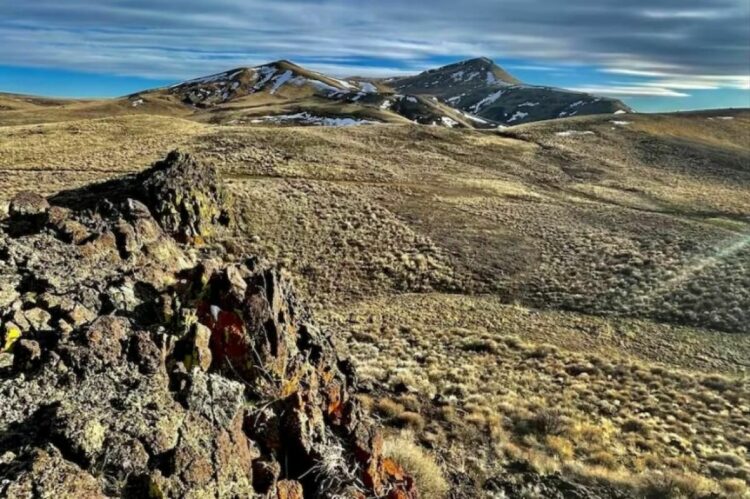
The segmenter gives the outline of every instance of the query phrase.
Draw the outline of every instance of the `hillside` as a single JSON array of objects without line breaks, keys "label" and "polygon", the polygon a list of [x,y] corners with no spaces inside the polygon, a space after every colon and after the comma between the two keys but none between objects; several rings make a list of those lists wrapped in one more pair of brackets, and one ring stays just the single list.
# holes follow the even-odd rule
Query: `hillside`
[{"label": "hillside", "polygon": [[[517,496],[530,488],[554,493],[564,487],[584,487],[588,497],[743,497],[750,475],[747,440],[750,301],[750,151],[747,140],[750,114],[746,109],[675,114],[573,117],[489,131],[401,125],[338,127],[217,126],[207,119],[138,115],[0,127],[1,198],[6,202],[21,189],[32,188],[45,195],[142,170],[177,146],[219,169],[236,213],[236,226],[211,248],[228,259],[253,254],[280,264],[322,325],[334,331],[340,351],[348,350],[359,375],[359,403],[387,427],[385,453],[408,468],[421,470],[421,484],[442,483],[430,498],[449,490],[450,497]],[[164,88],[152,99],[182,100]]]}]

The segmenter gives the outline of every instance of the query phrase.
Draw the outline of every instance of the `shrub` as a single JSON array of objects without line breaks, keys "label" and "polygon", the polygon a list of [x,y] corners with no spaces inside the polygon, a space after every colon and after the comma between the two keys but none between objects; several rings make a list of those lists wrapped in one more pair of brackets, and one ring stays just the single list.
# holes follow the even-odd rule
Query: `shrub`
[{"label": "shrub", "polygon": [[406,428],[411,429],[416,432],[420,432],[424,429],[425,423],[424,418],[419,414],[414,412],[406,411],[393,418],[392,423],[395,426],[401,428]]},{"label": "shrub", "polygon": [[530,417],[519,422],[519,429],[521,433],[535,433],[539,435],[560,435],[565,432],[568,426],[567,422],[563,415],[558,410],[552,409],[541,409]]},{"label": "shrub", "polygon": [[404,412],[404,408],[403,406],[388,398],[381,398],[375,406],[377,413],[383,416],[391,418],[395,417]]},{"label": "shrub", "polygon": [[442,471],[430,454],[415,443],[408,433],[387,437],[384,442],[383,452],[385,456],[391,458],[403,467],[414,478],[421,497],[438,499],[444,497],[449,490],[449,486],[443,475]]},{"label": "shrub", "polygon": [[628,433],[635,433],[643,435],[647,435],[649,432],[649,426],[642,420],[634,418],[630,418],[622,423],[622,431]]},{"label": "shrub", "polygon": [[660,473],[656,472],[643,476],[641,482],[641,492],[646,499],[699,499],[712,493],[714,488],[714,483],[707,479],[696,475],[670,472]]}]

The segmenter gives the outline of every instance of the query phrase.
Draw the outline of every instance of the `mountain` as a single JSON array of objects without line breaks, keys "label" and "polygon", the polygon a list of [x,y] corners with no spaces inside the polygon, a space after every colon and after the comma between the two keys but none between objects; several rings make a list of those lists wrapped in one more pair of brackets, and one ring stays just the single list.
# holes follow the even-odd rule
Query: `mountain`
[{"label": "mountain", "polygon": [[255,67],[244,67],[180,83],[171,87],[143,92],[130,97],[134,106],[142,105],[152,97],[171,97],[205,115],[210,121],[237,124],[251,123],[345,125],[385,122],[410,122],[451,127],[490,128],[564,117],[632,111],[620,101],[561,89],[526,85],[487,58],[476,58],[434,69],[412,76],[377,80],[362,78],[339,79],[306,69],[289,61],[283,60]]},{"label": "mountain", "polygon": [[597,114],[609,114],[633,111],[619,100],[594,96],[585,93],[524,84],[487,58],[477,58],[427,71],[415,76],[387,80],[388,84],[397,91],[420,95],[430,95],[463,112],[495,124],[511,125],[558,118]]},{"label": "mountain", "polygon": [[254,67],[243,67],[182,82],[172,86],[146,90],[117,99],[79,100],[44,99],[0,93],[0,120],[6,124],[34,123],[54,116],[61,121],[132,114],[144,114],[179,117],[203,123],[235,125],[316,125],[339,126],[391,123],[396,124],[414,123],[452,128],[494,128],[550,119],[596,114],[609,114],[632,111],[620,101],[566,90],[524,84],[487,58],[478,58],[427,71],[414,76],[380,79],[354,78],[337,78],[307,69],[286,60],[282,60]]},{"label": "mountain", "polygon": [[262,124],[345,125],[412,122],[429,125],[472,127],[471,121],[459,111],[433,98],[397,94],[387,85],[379,81],[359,79],[339,79],[306,69],[291,62],[283,60],[255,67],[244,67],[179,83],[170,87],[145,91],[129,96],[132,106],[138,107],[166,99],[176,101],[191,108],[199,119],[216,123],[239,124]]}]

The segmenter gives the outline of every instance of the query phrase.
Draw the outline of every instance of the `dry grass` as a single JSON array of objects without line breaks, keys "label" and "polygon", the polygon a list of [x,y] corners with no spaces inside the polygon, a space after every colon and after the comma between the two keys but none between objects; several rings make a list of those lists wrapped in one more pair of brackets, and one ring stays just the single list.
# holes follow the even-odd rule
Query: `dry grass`
[{"label": "dry grass", "polygon": [[[364,405],[386,425],[413,433],[416,442],[432,448],[455,489],[476,492],[484,479],[503,473],[506,464],[520,459],[542,474],[558,472],[592,483],[609,483],[634,493],[690,496],[706,489],[735,498],[747,493],[750,412],[748,378],[750,351],[750,244],[750,157],[747,141],[748,112],[729,120],[708,122],[708,115],[670,117],[628,116],[629,127],[614,126],[609,117],[539,123],[496,134],[411,126],[385,126],[342,129],[217,127],[168,117],[134,116],[27,126],[0,126],[0,167],[4,202],[17,190],[31,187],[46,193],[139,169],[177,145],[219,165],[238,204],[238,232],[227,245],[234,254],[260,254],[290,269],[319,319],[339,331],[340,348],[350,350],[367,393]],[[400,457],[425,477],[442,474],[417,447],[404,445],[412,455]],[[0,111],[0,122],[44,117],[41,103],[24,103],[15,110]],[[560,137],[555,133],[569,129],[594,130],[595,135]],[[50,120],[70,119],[53,105]]]},{"label": "dry grass", "polygon": [[445,497],[449,490],[449,486],[443,475],[441,468],[437,465],[433,457],[415,442],[408,432],[387,437],[383,449],[384,456],[391,458],[410,471],[416,482],[421,496],[438,499]]}]

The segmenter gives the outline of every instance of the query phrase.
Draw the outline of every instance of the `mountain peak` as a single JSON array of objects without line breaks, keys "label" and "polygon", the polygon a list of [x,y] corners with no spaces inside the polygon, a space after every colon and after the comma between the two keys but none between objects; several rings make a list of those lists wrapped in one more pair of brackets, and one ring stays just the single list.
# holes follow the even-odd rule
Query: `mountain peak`
[{"label": "mountain peak", "polygon": [[455,94],[464,94],[481,89],[496,89],[502,87],[521,84],[522,82],[511,75],[487,57],[479,57],[457,62],[438,68],[426,71],[415,76],[401,78],[391,84],[400,92],[408,93],[433,95],[439,97],[449,97]]},{"label": "mountain peak", "polygon": [[476,58],[467,59],[456,64],[467,66],[465,65],[495,65],[495,62],[493,60],[486,57],[480,57]]}]

